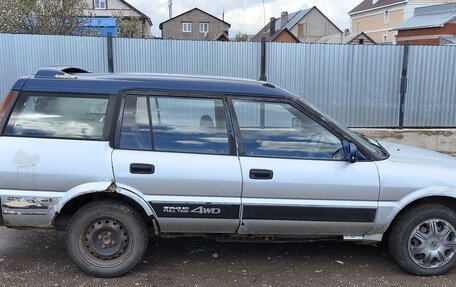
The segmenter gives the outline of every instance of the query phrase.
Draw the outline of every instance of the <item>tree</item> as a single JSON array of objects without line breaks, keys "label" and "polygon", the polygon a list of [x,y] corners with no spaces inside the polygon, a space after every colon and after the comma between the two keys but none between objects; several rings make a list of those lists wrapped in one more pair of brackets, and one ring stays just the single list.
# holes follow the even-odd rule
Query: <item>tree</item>
[{"label": "tree", "polygon": [[151,36],[148,35],[148,31],[144,26],[143,20],[139,17],[130,15],[126,15],[120,10],[113,15],[117,20],[117,37],[132,38],[147,38]]},{"label": "tree", "polygon": [[47,34],[60,35],[91,35],[95,32],[83,25],[89,21],[87,12],[89,8],[86,0],[0,0],[0,32],[7,33]]},{"label": "tree", "polygon": [[249,39],[248,35],[243,33],[239,31],[236,35],[235,40],[235,41],[242,42],[247,42]]}]

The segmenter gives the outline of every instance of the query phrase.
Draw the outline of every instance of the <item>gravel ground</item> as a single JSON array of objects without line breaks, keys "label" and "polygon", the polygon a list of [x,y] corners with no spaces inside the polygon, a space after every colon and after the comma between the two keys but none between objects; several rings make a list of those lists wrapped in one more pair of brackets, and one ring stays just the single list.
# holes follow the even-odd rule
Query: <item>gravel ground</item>
[{"label": "gravel ground", "polygon": [[0,227],[0,286],[304,286],[456,286],[456,270],[445,276],[433,277],[416,277],[405,274],[393,261],[385,248],[347,243],[266,244],[250,243],[219,243],[210,240],[196,239],[152,239],[144,262],[131,273],[123,277],[114,279],[101,279],[88,276],[80,272],[70,261],[65,250],[63,233],[51,231],[26,231],[12,230]]}]

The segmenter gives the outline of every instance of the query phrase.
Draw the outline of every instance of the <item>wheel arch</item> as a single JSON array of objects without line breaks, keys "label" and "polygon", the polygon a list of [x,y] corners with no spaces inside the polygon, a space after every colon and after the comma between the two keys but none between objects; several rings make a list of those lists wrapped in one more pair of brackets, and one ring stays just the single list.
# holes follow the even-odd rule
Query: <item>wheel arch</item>
[{"label": "wheel arch", "polygon": [[382,240],[389,231],[391,227],[404,212],[417,204],[428,203],[435,203],[444,205],[456,211],[456,187],[436,186],[417,190],[408,194],[398,201],[394,201],[380,200],[379,202],[375,224],[372,228],[364,237],[367,239],[372,238],[376,241]]},{"label": "wheel arch", "polygon": [[72,215],[83,205],[93,200],[102,199],[116,199],[127,203],[137,210],[148,224],[152,224],[156,233],[158,230],[158,225],[156,221],[156,215],[153,209],[150,205],[144,198],[141,193],[119,186],[114,182],[105,182],[101,183],[85,184],[73,189],[65,193],[65,194],[54,207],[56,213],[51,223],[58,229],[65,229]]},{"label": "wheel arch", "polygon": [[433,204],[437,204],[445,206],[451,209],[456,212],[456,193],[455,196],[441,195],[436,195],[419,198],[409,203],[397,212],[390,224],[386,232],[388,232],[397,220],[409,209],[421,204],[427,204],[425,203]]}]

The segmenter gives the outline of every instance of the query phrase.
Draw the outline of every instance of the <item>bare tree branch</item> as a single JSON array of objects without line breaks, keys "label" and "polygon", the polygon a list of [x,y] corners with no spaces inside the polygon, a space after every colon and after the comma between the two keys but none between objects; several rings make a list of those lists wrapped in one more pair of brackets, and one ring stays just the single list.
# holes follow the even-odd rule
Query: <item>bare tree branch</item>
[{"label": "bare tree branch", "polygon": [[56,35],[91,35],[98,34],[98,32],[87,27],[85,25],[89,20],[89,8],[86,0],[4,0],[0,0],[0,7],[0,32],[7,33],[53,34]]}]

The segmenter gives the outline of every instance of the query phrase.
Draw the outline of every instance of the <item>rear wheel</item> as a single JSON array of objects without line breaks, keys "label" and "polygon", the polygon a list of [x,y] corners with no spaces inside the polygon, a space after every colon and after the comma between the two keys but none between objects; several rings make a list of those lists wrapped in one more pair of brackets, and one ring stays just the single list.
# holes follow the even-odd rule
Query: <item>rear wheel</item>
[{"label": "rear wheel", "polygon": [[451,209],[442,205],[432,204],[423,204],[414,207],[404,213],[392,227],[389,237],[389,246],[393,257],[402,268],[411,274],[424,276],[439,275],[446,273],[452,269],[456,262],[456,213]]},{"label": "rear wheel", "polygon": [[66,243],[69,254],[75,265],[85,272],[93,276],[102,277],[113,277],[120,276],[128,272],[141,261],[147,249],[148,239],[147,228],[145,223],[140,214],[130,206],[119,201],[111,200],[99,200],[87,204],[78,210],[72,218],[67,229]]}]

